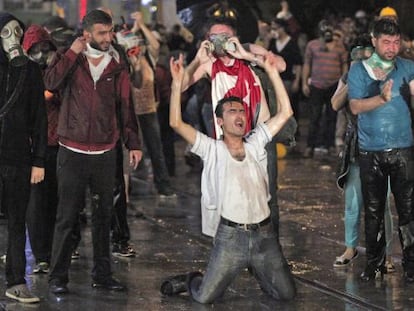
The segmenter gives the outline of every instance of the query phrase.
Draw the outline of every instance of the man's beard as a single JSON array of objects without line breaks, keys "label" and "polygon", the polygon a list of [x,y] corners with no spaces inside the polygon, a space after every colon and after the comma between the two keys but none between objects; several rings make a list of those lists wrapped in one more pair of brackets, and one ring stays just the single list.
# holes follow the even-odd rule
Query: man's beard
[{"label": "man's beard", "polygon": [[92,40],[89,44],[90,44],[91,47],[97,50],[105,52],[109,50],[107,49],[109,48],[103,49],[102,48],[97,42]]}]

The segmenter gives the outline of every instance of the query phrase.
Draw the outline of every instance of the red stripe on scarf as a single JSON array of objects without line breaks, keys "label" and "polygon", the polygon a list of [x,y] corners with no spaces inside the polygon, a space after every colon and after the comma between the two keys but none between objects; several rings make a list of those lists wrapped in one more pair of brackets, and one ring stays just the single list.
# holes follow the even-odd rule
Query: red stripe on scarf
[{"label": "red stripe on scarf", "polygon": [[212,79],[214,79],[217,73],[224,72],[230,76],[237,76],[236,86],[228,90],[224,96],[224,98],[235,96],[241,98],[245,107],[247,120],[246,133],[250,131],[255,125],[253,123],[256,110],[260,104],[261,98],[260,86],[256,82],[253,73],[249,67],[245,62],[238,59],[235,59],[233,66],[225,66],[223,62],[218,58],[213,64],[212,69]]}]

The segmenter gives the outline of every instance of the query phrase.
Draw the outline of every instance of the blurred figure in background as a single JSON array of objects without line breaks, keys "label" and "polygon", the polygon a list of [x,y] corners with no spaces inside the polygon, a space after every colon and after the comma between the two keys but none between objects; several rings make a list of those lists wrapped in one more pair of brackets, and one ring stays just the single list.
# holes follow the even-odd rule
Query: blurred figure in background
[{"label": "blurred figure in background", "polygon": [[[271,21],[271,35],[272,37],[267,48],[267,49],[280,56],[285,60],[287,69],[280,74],[283,82],[288,92],[295,118],[298,122],[300,116],[299,103],[299,99],[298,97],[300,89],[301,74],[303,61],[300,52],[299,48],[295,40],[290,36],[287,23],[284,19],[276,18]],[[296,134],[298,134],[298,129]]]},{"label": "blurred figure in background", "polygon": [[140,87],[132,86],[132,97],[134,105],[135,113],[139,122],[146,149],[151,160],[154,184],[161,198],[173,198],[177,196],[171,185],[169,174],[164,157],[164,153],[161,141],[160,127],[157,112],[158,104],[156,78],[156,65],[158,60],[160,48],[160,43],[145,23],[142,12],[135,12],[130,16],[134,19],[134,23],[131,32],[137,35],[140,41],[138,58],[136,66],[138,66],[142,77],[142,82]]},{"label": "blurred figure in background", "polygon": [[[45,89],[45,103],[47,114],[48,128],[47,145],[45,161],[45,177],[43,182],[32,185],[30,199],[27,212],[27,226],[32,252],[35,258],[35,266],[33,270],[34,273],[48,273],[50,262],[58,198],[56,170],[56,162],[59,145],[58,146],[57,127],[60,102],[59,94],[50,92]],[[40,25],[33,24],[26,30],[23,42],[23,47],[31,60],[38,63],[43,72],[47,67],[56,51],[56,47],[47,31]]]},{"label": "blurred figure in background", "polygon": [[302,74],[302,90],[304,95],[309,98],[307,102],[310,111],[307,144],[303,157],[313,157],[315,150],[322,153],[335,152],[335,141],[336,113],[332,108],[330,104],[330,100],[336,89],[338,81],[342,75],[348,71],[348,53],[343,47],[339,47],[334,40],[332,26],[328,24],[326,20],[322,20],[318,25],[319,37],[307,43]]}]

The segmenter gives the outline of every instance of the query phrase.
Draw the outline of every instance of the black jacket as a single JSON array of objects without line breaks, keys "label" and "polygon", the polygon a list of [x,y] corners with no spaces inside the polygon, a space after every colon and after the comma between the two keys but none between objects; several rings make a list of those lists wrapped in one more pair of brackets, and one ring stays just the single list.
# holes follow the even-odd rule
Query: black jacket
[{"label": "black jacket", "polygon": [[[41,71],[38,65],[31,61],[20,67],[14,67],[9,64],[5,52],[0,47],[0,87],[2,91],[0,93],[0,165],[23,166],[31,166],[44,167],[44,160],[47,142],[47,119],[44,101],[44,86]],[[11,20],[18,20],[8,13],[0,12],[0,30]]]}]

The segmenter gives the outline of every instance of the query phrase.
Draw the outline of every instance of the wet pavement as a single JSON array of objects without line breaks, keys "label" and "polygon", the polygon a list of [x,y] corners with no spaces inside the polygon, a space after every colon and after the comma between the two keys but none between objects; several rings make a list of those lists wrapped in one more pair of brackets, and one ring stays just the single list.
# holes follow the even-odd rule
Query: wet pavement
[{"label": "wet pavement", "polygon": [[[343,252],[343,200],[341,192],[335,186],[336,156],[317,155],[312,159],[304,159],[291,149],[288,155],[278,161],[279,170],[280,240],[286,257],[292,267],[298,289],[297,299],[288,303],[276,301],[263,294],[254,278],[246,270],[234,282],[221,300],[212,305],[202,305],[194,302],[185,294],[173,297],[163,297],[159,290],[161,282],[169,276],[195,270],[204,270],[209,257],[211,239],[201,235],[200,214],[200,171],[196,168],[191,168],[185,164],[183,153],[186,144],[177,140],[177,176],[173,178],[173,186],[179,196],[174,199],[160,199],[155,192],[148,160],[143,161],[141,168],[132,178],[131,206],[128,217],[131,231],[131,243],[137,252],[136,258],[113,258],[113,275],[128,286],[128,292],[110,292],[91,288],[90,272],[92,267],[91,233],[88,225],[84,226],[79,251],[81,255],[80,259],[72,261],[68,295],[57,296],[48,293],[47,275],[32,275],[33,259],[28,247],[27,281],[33,292],[41,297],[41,303],[33,305],[23,305],[1,297],[0,304],[4,310],[100,310],[311,310],[414,310],[414,285],[405,284],[402,277],[401,254],[397,233],[394,225],[394,252],[393,257],[396,264],[396,273],[385,275],[384,280],[362,283],[358,277],[364,266],[364,247],[359,248],[359,256],[347,269],[333,269],[333,260]],[[4,265],[0,263],[0,291],[4,293]],[[0,234],[5,237],[6,225],[0,224]],[[301,138],[296,149],[304,150]],[[0,243],[1,249],[5,250],[5,238]],[[135,217],[138,211],[144,212],[142,217]],[[365,245],[361,236],[361,245]]]}]

